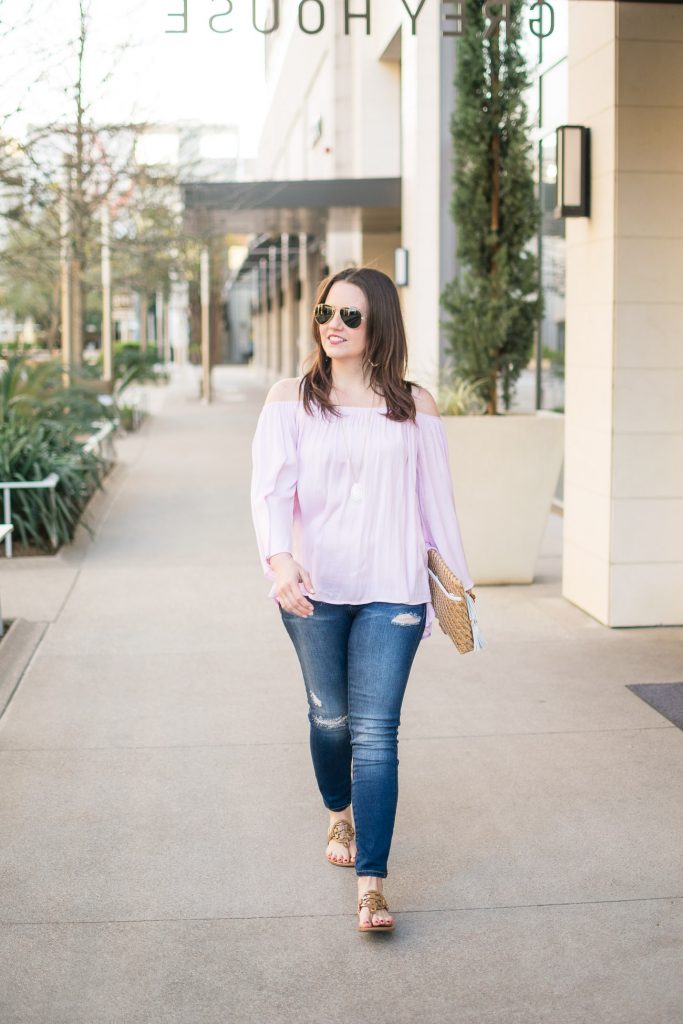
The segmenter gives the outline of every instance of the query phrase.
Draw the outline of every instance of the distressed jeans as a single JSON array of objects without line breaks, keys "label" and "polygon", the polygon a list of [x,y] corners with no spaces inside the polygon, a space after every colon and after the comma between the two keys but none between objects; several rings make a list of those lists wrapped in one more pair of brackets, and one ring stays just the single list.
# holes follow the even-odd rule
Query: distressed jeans
[{"label": "distressed jeans", "polygon": [[356,838],[356,874],[386,878],[398,797],[398,729],[402,702],[413,660],[424,630],[427,604],[412,605],[376,601],[358,605],[326,603],[307,596],[315,610],[307,619],[280,607],[281,617],[297,653],[307,691],[310,747],[316,780],[326,808],[337,812],[352,804]]}]

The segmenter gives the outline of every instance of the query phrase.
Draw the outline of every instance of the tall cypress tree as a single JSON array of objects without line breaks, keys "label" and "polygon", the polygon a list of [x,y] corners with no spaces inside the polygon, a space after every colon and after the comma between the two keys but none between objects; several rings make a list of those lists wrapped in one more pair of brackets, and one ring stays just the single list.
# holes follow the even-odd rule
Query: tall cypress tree
[{"label": "tall cypress tree", "polygon": [[[454,149],[453,195],[450,210],[458,229],[458,252],[463,268],[462,275],[447,285],[441,297],[442,307],[452,316],[445,323],[447,342],[460,378],[478,383],[478,391],[486,401],[488,414],[497,413],[497,383],[501,381],[505,409],[509,408],[516,381],[532,355],[534,327],[542,311],[537,259],[529,244],[538,230],[539,216],[535,197],[526,105],[522,95],[528,84],[528,75],[520,44],[523,0],[509,0],[507,32],[504,18],[487,39],[481,0],[466,0],[463,34],[457,39],[456,106],[450,123]],[[488,6],[495,13],[502,5]]]}]

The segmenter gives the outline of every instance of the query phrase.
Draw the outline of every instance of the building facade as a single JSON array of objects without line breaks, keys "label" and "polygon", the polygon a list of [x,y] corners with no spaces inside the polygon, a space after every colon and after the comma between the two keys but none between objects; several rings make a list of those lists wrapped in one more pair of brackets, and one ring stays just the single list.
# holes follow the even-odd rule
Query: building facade
[{"label": "building facade", "polygon": [[[531,87],[529,95],[542,223],[538,241],[546,306],[537,348],[564,370],[561,405],[565,413],[563,596],[609,626],[673,625],[683,623],[683,301],[679,285],[683,258],[683,5],[622,0],[557,0],[529,5]],[[450,219],[451,161],[450,115],[454,104],[455,41],[446,35],[459,6],[425,1],[414,21],[402,5],[376,0],[371,9],[372,24],[346,19],[344,5],[325,5],[325,23],[318,34],[307,34],[296,21],[294,0],[284,0],[281,30],[266,38],[269,95],[257,165],[257,182],[236,202],[217,193],[193,198],[197,216],[209,213],[229,230],[253,232],[249,253],[227,288],[241,299],[240,323],[249,322],[255,362],[266,381],[297,374],[311,346],[310,317],[315,289],[323,273],[366,262],[392,274],[394,249],[408,250],[409,281],[400,291],[409,342],[409,375],[435,390],[445,366],[439,297],[445,283],[458,273],[456,232]],[[556,200],[555,129],[564,123],[587,127],[591,138],[591,215],[558,221],[552,214]],[[556,404],[536,359],[537,380],[531,410]],[[541,39],[531,31],[532,16],[545,18],[553,8],[555,30]]]}]

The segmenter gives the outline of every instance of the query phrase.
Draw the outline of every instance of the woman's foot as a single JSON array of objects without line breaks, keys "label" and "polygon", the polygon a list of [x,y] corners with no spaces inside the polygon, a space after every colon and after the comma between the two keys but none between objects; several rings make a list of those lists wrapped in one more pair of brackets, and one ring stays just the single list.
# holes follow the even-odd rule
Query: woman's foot
[{"label": "woman's foot", "polygon": [[[362,907],[359,913],[359,925],[361,929],[371,930],[376,925],[385,925],[390,926],[393,922],[393,917],[388,910],[378,910],[371,914],[369,907]],[[368,890],[373,889],[383,894],[383,878],[370,876],[358,876],[358,897],[359,901]]]},{"label": "woman's foot", "polygon": [[[329,841],[326,851],[326,855],[327,859],[334,863],[351,864],[355,863],[356,849],[355,839],[350,839],[348,847],[343,843],[333,839]],[[342,820],[352,824],[352,820],[351,805],[342,811],[329,811],[330,819],[330,827],[337,822]]]}]

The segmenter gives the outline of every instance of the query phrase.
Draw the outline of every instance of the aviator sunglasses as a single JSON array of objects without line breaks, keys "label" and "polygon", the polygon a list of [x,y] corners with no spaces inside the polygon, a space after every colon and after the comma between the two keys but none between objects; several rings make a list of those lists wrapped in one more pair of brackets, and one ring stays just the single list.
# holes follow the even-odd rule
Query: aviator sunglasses
[{"label": "aviator sunglasses", "polygon": [[[346,326],[352,329],[358,328],[362,322],[366,319],[358,308],[354,307],[340,307],[339,311],[341,319]],[[314,310],[314,318],[319,325],[323,325],[329,322],[333,317],[338,307],[333,306],[325,303],[321,303],[316,306]]]}]

